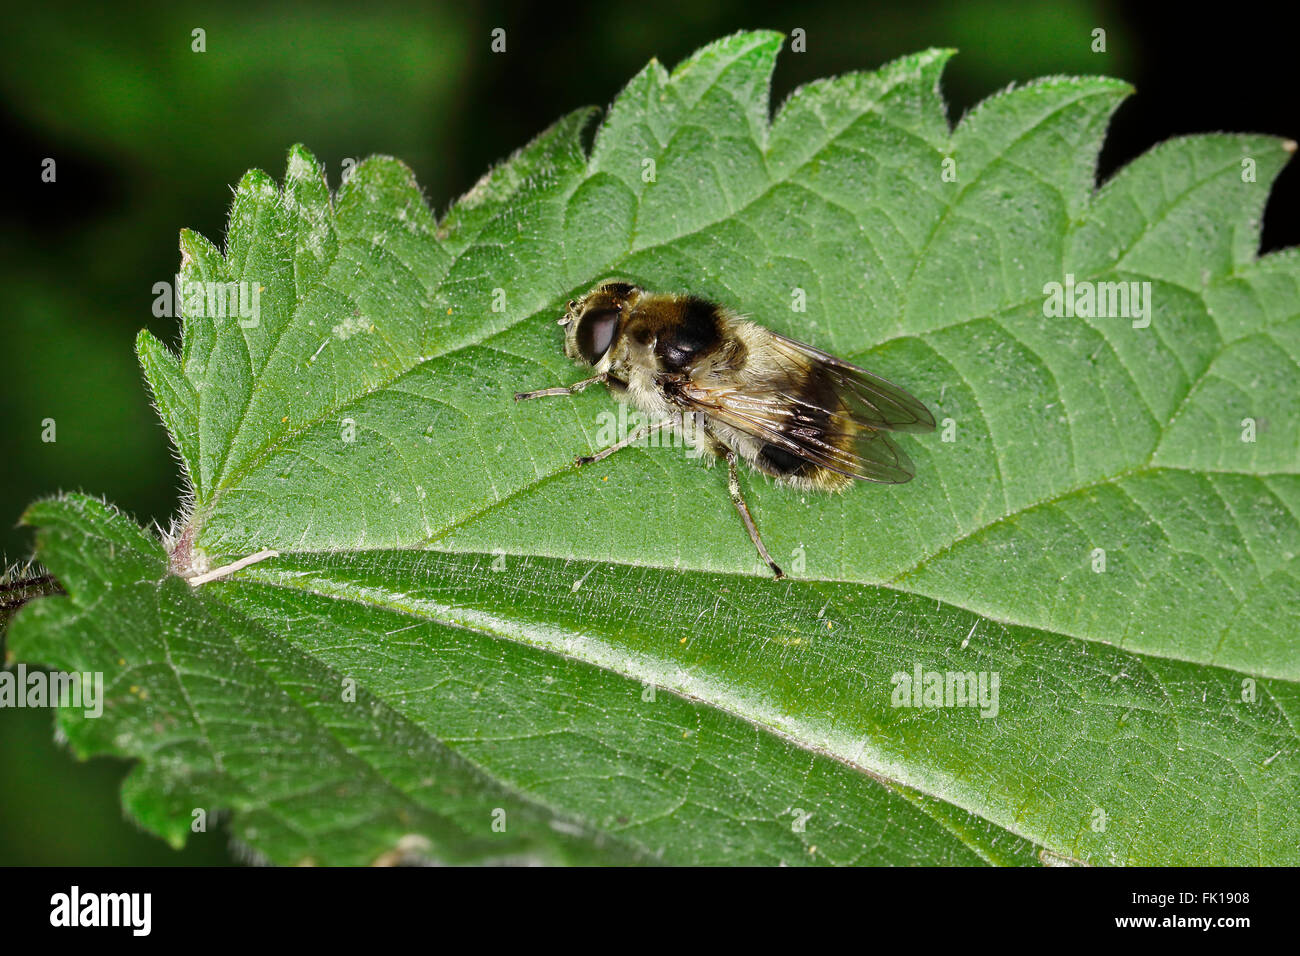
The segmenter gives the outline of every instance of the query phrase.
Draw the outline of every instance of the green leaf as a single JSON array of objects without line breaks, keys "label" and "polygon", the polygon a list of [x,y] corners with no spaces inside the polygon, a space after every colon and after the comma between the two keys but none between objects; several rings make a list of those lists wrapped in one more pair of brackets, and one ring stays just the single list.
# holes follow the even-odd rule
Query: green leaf
[{"label": "green leaf", "polygon": [[[801,88],[769,119],[768,84],[781,36],[741,33],[708,46],[670,74],[653,62],[627,85],[585,148],[590,110],[569,115],[489,174],[438,223],[404,165],[371,158],[331,196],[315,159],[295,146],[282,187],[255,170],[238,186],[224,252],[188,231],[181,238],[183,280],[257,291],[256,319],[187,306],[179,358],[143,334],[137,348],[192,492],[165,547],[99,501],[73,496],[33,506],[40,555],[70,594],[29,605],[9,633],[15,655],[69,670],[103,670],[109,691],[103,719],[61,710],[58,721],[76,752],[139,756],[123,799],[142,824],[179,844],[197,808],[230,811],[235,838],[273,861],[357,862],[411,855],[443,859],[705,863],[1296,863],[1300,630],[1300,402],[1291,386],[1300,349],[1300,261],[1294,251],[1255,258],[1267,188],[1295,145],[1258,135],[1202,135],[1164,143],[1095,189],[1095,155],[1126,84],[1101,78],[1048,78],[990,97],[950,131],[937,85],[947,50]],[[604,391],[515,405],[514,391],[576,381],[554,323],[566,300],[611,274],[715,299],[901,383],[936,410],[940,434],[903,440],[919,475],[913,483],[819,497],[744,477],[745,492],[769,546],[795,580],[771,581],[731,508],[723,474],[673,448],[634,448],[578,471],[615,403]],[[1150,282],[1150,321],[1046,314],[1049,283]],[[916,672],[997,679],[994,706],[895,706]]]}]

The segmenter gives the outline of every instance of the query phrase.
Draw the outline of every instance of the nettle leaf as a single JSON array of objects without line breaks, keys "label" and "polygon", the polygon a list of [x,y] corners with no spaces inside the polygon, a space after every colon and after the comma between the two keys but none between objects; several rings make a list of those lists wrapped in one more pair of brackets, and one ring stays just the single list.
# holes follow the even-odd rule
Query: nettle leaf
[{"label": "nettle leaf", "polygon": [[[234,837],[271,861],[336,863],[410,858],[699,863],[1297,863],[1300,693],[1300,397],[1300,259],[1294,251],[1256,258],[1261,209],[1293,145],[1263,135],[1202,135],[1163,143],[1096,189],[1094,164],[1109,117],[1130,88],[1107,78],[1048,78],[992,96],[950,130],[938,86],[946,50],[800,88],[769,120],[768,81],[782,37],[759,31],[719,40],[670,73],[653,62],[629,83],[585,147],[590,110],[568,116],[491,173],[437,222],[406,166],[386,157],[366,160],[332,196],[312,155],[293,148],[282,188],[256,170],[238,185],[225,250],[184,232],[182,278],[255,310],[188,301],[179,357],[143,332],[138,351],[193,493],[165,545],[98,501],[74,495],[32,507],[40,555],[69,593],[25,608],[9,638],[16,656],[70,670],[103,670],[109,695],[101,720],[62,710],[58,722],[77,753],[139,756],[123,798],[141,824],[179,844],[197,808],[228,812]],[[633,448],[579,471],[615,403],[605,391],[515,405],[514,391],[577,381],[554,324],[566,300],[610,275],[712,298],[900,382],[935,408],[939,433],[902,439],[918,470],[914,483],[825,496],[796,493],[746,475],[745,490],[770,548],[794,580],[772,581],[731,509],[723,473],[670,447]],[[952,673],[998,683],[990,707],[921,693]],[[1134,282],[1140,297],[1091,312],[1078,290]],[[280,553],[231,573],[210,571],[269,550]]]}]

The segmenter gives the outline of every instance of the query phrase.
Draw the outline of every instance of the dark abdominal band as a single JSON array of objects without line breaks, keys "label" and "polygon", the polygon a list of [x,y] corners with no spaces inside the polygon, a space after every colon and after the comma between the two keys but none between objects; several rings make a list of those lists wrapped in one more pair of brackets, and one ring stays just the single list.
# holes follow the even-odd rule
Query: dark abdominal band
[{"label": "dark abdominal band", "polygon": [[[794,414],[784,422],[781,428],[782,433],[801,446],[817,448],[825,444],[836,444],[834,437],[826,435],[832,415],[826,410],[838,407],[838,397],[828,381],[814,369],[809,378],[790,390],[792,397],[798,399]],[[815,471],[819,466],[779,445],[768,442],[760,449],[759,458],[772,474],[782,477],[792,476],[803,477]]]},{"label": "dark abdominal band", "polygon": [[801,476],[815,467],[811,462],[795,455],[781,447],[767,442],[761,449],[759,457],[765,469],[774,475],[783,477],[792,476]]}]

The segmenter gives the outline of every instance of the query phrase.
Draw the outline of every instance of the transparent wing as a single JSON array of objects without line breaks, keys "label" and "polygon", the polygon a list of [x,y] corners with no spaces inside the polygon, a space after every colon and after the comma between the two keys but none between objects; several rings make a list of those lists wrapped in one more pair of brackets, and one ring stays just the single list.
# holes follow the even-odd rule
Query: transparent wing
[{"label": "transparent wing", "polygon": [[810,361],[828,377],[840,397],[851,409],[853,419],[873,429],[906,432],[927,432],[935,429],[935,419],[924,404],[900,387],[868,371],[815,348],[769,331],[774,349],[792,356],[801,356],[805,364]]},{"label": "transparent wing", "polygon": [[[707,386],[686,381],[677,390],[678,400],[688,409],[700,412],[756,439],[816,465],[857,479],[888,483],[903,483],[914,477],[914,467],[908,456],[886,434],[860,418],[850,406],[824,401],[814,403],[783,393],[760,393],[732,385]],[[821,367],[814,366],[813,374],[825,374]],[[828,404],[835,404],[837,408],[824,408]]]}]

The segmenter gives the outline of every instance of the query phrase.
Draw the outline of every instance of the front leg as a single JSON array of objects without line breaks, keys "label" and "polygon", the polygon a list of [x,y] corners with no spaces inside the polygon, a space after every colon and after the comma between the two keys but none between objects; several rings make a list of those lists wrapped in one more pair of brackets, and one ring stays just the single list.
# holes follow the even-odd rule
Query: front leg
[{"label": "front leg", "polygon": [[553,387],[527,392],[517,393],[513,396],[516,402],[543,397],[566,396],[577,394],[593,384],[606,382],[608,373],[602,373],[593,377],[565,387]]}]

